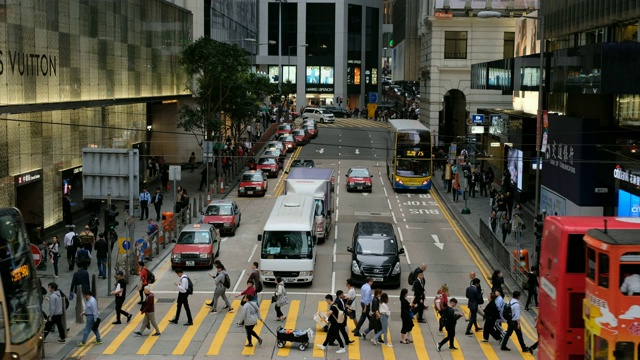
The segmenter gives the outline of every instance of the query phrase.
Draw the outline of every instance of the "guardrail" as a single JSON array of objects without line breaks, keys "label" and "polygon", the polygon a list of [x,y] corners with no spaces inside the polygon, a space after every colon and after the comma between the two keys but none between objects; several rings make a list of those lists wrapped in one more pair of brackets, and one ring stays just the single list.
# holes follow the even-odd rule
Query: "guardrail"
[{"label": "guardrail", "polygon": [[479,219],[479,233],[482,240],[490,249],[496,257],[501,265],[506,269],[509,274],[521,289],[524,282],[526,281],[528,268],[523,268],[520,254],[514,254],[502,244],[501,240],[491,231],[491,229],[483,219]]}]

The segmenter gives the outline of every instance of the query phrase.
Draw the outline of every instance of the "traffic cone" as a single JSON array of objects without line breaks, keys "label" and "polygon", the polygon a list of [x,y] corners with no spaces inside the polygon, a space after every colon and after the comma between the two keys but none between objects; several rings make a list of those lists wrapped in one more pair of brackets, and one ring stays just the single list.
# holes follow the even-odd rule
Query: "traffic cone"
[{"label": "traffic cone", "polygon": [[208,191],[207,193],[207,203],[208,205],[211,201],[211,195]]},{"label": "traffic cone", "polygon": [[225,190],[224,187],[224,183],[222,180],[220,183],[220,194],[224,194]]}]

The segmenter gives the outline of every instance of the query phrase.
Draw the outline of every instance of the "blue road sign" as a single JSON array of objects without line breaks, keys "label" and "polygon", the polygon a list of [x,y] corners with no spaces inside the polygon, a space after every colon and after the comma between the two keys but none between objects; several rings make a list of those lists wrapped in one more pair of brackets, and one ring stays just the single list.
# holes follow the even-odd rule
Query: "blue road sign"
[{"label": "blue road sign", "polygon": [[137,246],[140,247],[141,250],[146,250],[146,249],[148,245],[146,241],[142,238],[141,238],[137,240]]},{"label": "blue road sign", "polygon": [[126,240],[122,242],[122,248],[126,251],[130,250],[131,246],[131,245],[130,241]]},{"label": "blue road sign", "polygon": [[484,114],[472,114],[472,122],[473,124],[482,125],[484,122]]},{"label": "blue road sign", "polygon": [[377,92],[369,92],[369,103],[377,103],[378,97],[378,96]]}]

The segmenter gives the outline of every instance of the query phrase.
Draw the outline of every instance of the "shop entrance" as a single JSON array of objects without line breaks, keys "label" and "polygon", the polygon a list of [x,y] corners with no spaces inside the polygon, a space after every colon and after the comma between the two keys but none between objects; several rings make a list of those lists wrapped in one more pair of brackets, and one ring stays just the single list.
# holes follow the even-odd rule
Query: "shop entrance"
[{"label": "shop entrance", "polygon": [[440,130],[439,139],[447,144],[453,142],[456,137],[459,136],[466,137],[466,120],[468,117],[468,113],[466,110],[466,96],[461,90],[453,89],[446,92],[443,99],[443,108],[440,112],[439,127]]},{"label": "shop entrance", "polygon": [[42,176],[42,169],[28,173],[15,176],[15,184],[16,188],[15,195],[15,204],[22,214],[26,228],[30,235],[36,227],[44,227],[43,185]]}]

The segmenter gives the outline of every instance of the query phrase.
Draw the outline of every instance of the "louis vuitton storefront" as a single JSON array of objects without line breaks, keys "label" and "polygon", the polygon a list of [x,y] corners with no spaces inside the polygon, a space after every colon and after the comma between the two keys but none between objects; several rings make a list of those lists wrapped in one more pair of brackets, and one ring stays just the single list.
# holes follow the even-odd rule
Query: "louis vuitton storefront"
[{"label": "louis vuitton storefront", "polygon": [[76,180],[81,173],[82,147],[128,147],[146,140],[147,125],[154,114],[149,113],[148,104],[171,100],[175,101],[188,96],[184,86],[186,78],[179,69],[178,60],[180,49],[191,41],[192,13],[165,1],[153,0],[100,1],[52,0],[29,2],[0,2],[0,207],[15,206],[21,210],[26,222],[48,227],[62,221],[62,194],[68,191],[73,197],[70,202],[77,208],[83,208],[83,200]]}]

